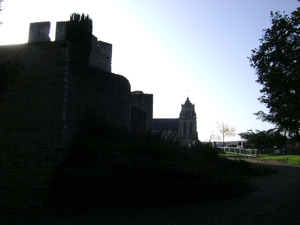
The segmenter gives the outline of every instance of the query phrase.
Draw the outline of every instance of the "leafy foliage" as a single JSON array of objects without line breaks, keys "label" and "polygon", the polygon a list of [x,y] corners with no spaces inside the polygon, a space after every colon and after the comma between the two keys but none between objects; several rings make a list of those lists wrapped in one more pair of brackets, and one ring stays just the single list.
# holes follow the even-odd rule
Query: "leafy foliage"
[{"label": "leafy foliage", "polygon": [[139,203],[196,202],[235,196],[246,191],[248,178],[251,174],[250,164],[246,162],[236,162],[219,156],[217,150],[205,145],[200,145],[191,148],[183,147],[176,143],[162,138],[156,134],[149,133],[142,136],[131,136],[104,122],[99,123],[93,118],[89,118],[84,123],[78,140],[70,154],[58,170],[54,180],[51,199],[52,204],[80,206],[126,203]]},{"label": "leafy foliage", "polygon": [[234,127],[228,126],[230,125],[223,123],[225,122],[221,123],[218,121],[217,120],[216,128],[218,132],[218,134],[215,138],[218,140],[222,140],[224,146],[224,142],[225,138],[235,136],[235,134],[236,128]]},{"label": "leafy foliage", "polygon": [[247,140],[247,144],[249,144],[253,146],[253,148],[261,148],[277,146],[285,146],[286,140],[287,142],[287,137],[284,135],[283,135],[275,129],[271,129],[273,130],[263,131],[256,130],[254,133],[251,129],[246,132],[239,133],[239,135],[242,139]]},{"label": "leafy foliage", "polygon": [[76,13],[72,13],[74,14],[71,14],[70,19],[67,24],[66,40],[67,40],[80,47],[84,54],[89,58],[91,53],[92,43],[92,35],[93,23],[88,14],[86,17],[83,13],[82,15]]},{"label": "leafy foliage", "polygon": [[[1,12],[3,8],[2,9],[2,4],[3,0],[0,0],[0,12]],[[0,24],[2,23],[1,21]]]},{"label": "leafy foliage", "polygon": [[278,12],[271,12],[271,17],[272,27],[264,30],[264,34],[260,41],[261,43],[258,49],[252,49],[252,55],[249,57],[250,65],[256,70],[257,78],[256,82],[262,85],[263,87],[260,91],[262,95],[259,99],[261,103],[265,104],[269,111],[268,113],[260,111],[255,114],[260,120],[272,123],[281,131],[285,131],[289,136],[299,138],[300,116],[299,112],[300,104],[300,23],[300,7],[296,10],[290,14],[292,15],[282,14]]},{"label": "leafy foliage", "polygon": [[[3,8],[2,5],[3,0],[0,0],[0,12],[1,12]],[[3,23],[1,22],[0,22],[1,25]]]}]

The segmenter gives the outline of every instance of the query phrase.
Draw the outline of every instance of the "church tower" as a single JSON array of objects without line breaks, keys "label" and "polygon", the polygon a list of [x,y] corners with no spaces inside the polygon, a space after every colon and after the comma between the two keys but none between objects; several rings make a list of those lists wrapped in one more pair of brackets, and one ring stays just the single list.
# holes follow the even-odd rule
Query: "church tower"
[{"label": "church tower", "polygon": [[185,102],[185,103],[181,105],[182,107],[179,118],[178,123],[178,135],[179,143],[182,145],[189,145],[198,140],[197,127],[197,121],[195,109],[195,105],[191,103],[188,97],[187,98]]}]

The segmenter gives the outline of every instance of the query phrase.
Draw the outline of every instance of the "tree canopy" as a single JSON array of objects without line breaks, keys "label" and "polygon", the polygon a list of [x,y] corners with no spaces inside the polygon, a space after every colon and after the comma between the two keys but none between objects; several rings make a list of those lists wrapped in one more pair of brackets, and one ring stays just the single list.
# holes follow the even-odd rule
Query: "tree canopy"
[{"label": "tree canopy", "polygon": [[251,145],[254,148],[265,148],[267,147],[272,148],[275,146],[280,147],[284,147],[286,143],[287,139],[287,137],[278,132],[276,129],[272,129],[267,131],[261,131],[257,130],[253,133],[252,129],[245,132],[240,133],[238,134],[242,139],[247,140],[247,144]]},{"label": "tree canopy", "polygon": [[266,113],[262,111],[255,113],[259,119],[272,123],[279,131],[283,131],[291,137],[299,138],[300,112],[299,114],[300,104],[300,8],[296,8],[298,9],[289,15],[284,13],[282,14],[278,12],[271,12],[271,20],[272,24],[271,28],[265,29],[263,31],[263,36],[260,40],[260,46],[252,50],[251,56],[249,57],[250,65],[256,70],[257,78],[256,82],[262,85],[261,95],[258,99],[260,102],[266,105],[268,112]]},{"label": "tree canopy", "polygon": [[223,123],[225,122],[221,123],[218,121],[217,120],[216,127],[218,133],[215,137],[215,139],[222,141],[223,145],[224,145],[225,138],[235,136],[235,134],[236,128],[234,127],[228,126],[230,125]]},{"label": "tree canopy", "polygon": [[[3,8],[2,5],[3,0],[0,0],[0,12],[1,12]],[[0,23],[1,24],[2,24],[1,20]]]}]

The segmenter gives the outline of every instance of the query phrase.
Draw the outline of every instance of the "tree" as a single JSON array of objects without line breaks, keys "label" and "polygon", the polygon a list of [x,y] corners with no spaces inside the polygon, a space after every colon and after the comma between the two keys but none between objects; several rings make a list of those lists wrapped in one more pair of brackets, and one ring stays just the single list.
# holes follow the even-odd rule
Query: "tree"
[{"label": "tree", "polygon": [[227,124],[223,123],[221,123],[218,121],[217,120],[216,128],[218,132],[218,134],[214,137],[218,140],[222,140],[223,145],[224,147],[224,142],[225,138],[235,136],[236,129],[235,127],[231,127]]},{"label": "tree", "polygon": [[[3,8],[2,9],[2,4],[3,0],[0,0],[0,12],[1,12]],[[0,26],[2,23],[3,22],[0,22]]]},{"label": "tree", "polygon": [[271,129],[267,131],[261,131],[257,130],[253,133],[252,129],[245,132],[240,133],[238,134],[242,139],[246,140],[248,145],[249,143],[254,148],[259,148],[272,147],[277,146],[277,147],[281,146],[281,147],[286,145],[287,137],[279,132],[278,131],[277,129]]},{"label": "tree", "polygon": [[265,104],[268,110],[268,113],[261,111],[254,113],[257,117],[257,118],[275,125],[279,132],[284,132],[291,137],[294,137],[299,140],[300,116],[299,110],[300,108],[300,8],[296,8],[298,9],[290,14],[292,15],[282,14],[278,12],[271,12],[271,20],[272,24],[271,28],[265,29],[262,31],[264,32],[263,36],[260,40],[260,45],[258,49],[252,49],[252,55],[249,57],[250,65],[256,70],[257,78],[256,82],[263,86],[260,91],[261,95],[258,99],[261,103]]}]

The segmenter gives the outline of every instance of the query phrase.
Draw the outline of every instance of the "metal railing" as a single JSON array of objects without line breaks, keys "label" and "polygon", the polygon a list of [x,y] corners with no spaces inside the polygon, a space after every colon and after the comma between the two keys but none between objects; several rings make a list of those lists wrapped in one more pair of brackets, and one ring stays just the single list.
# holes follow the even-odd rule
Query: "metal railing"
[{"label": "metal railing", "polygon": [[258,157],[258,149],[246,149],[238,147],[220,147],[220,149],[222,149],[225,154],[235,154],[240,156],[249,157]]}]

